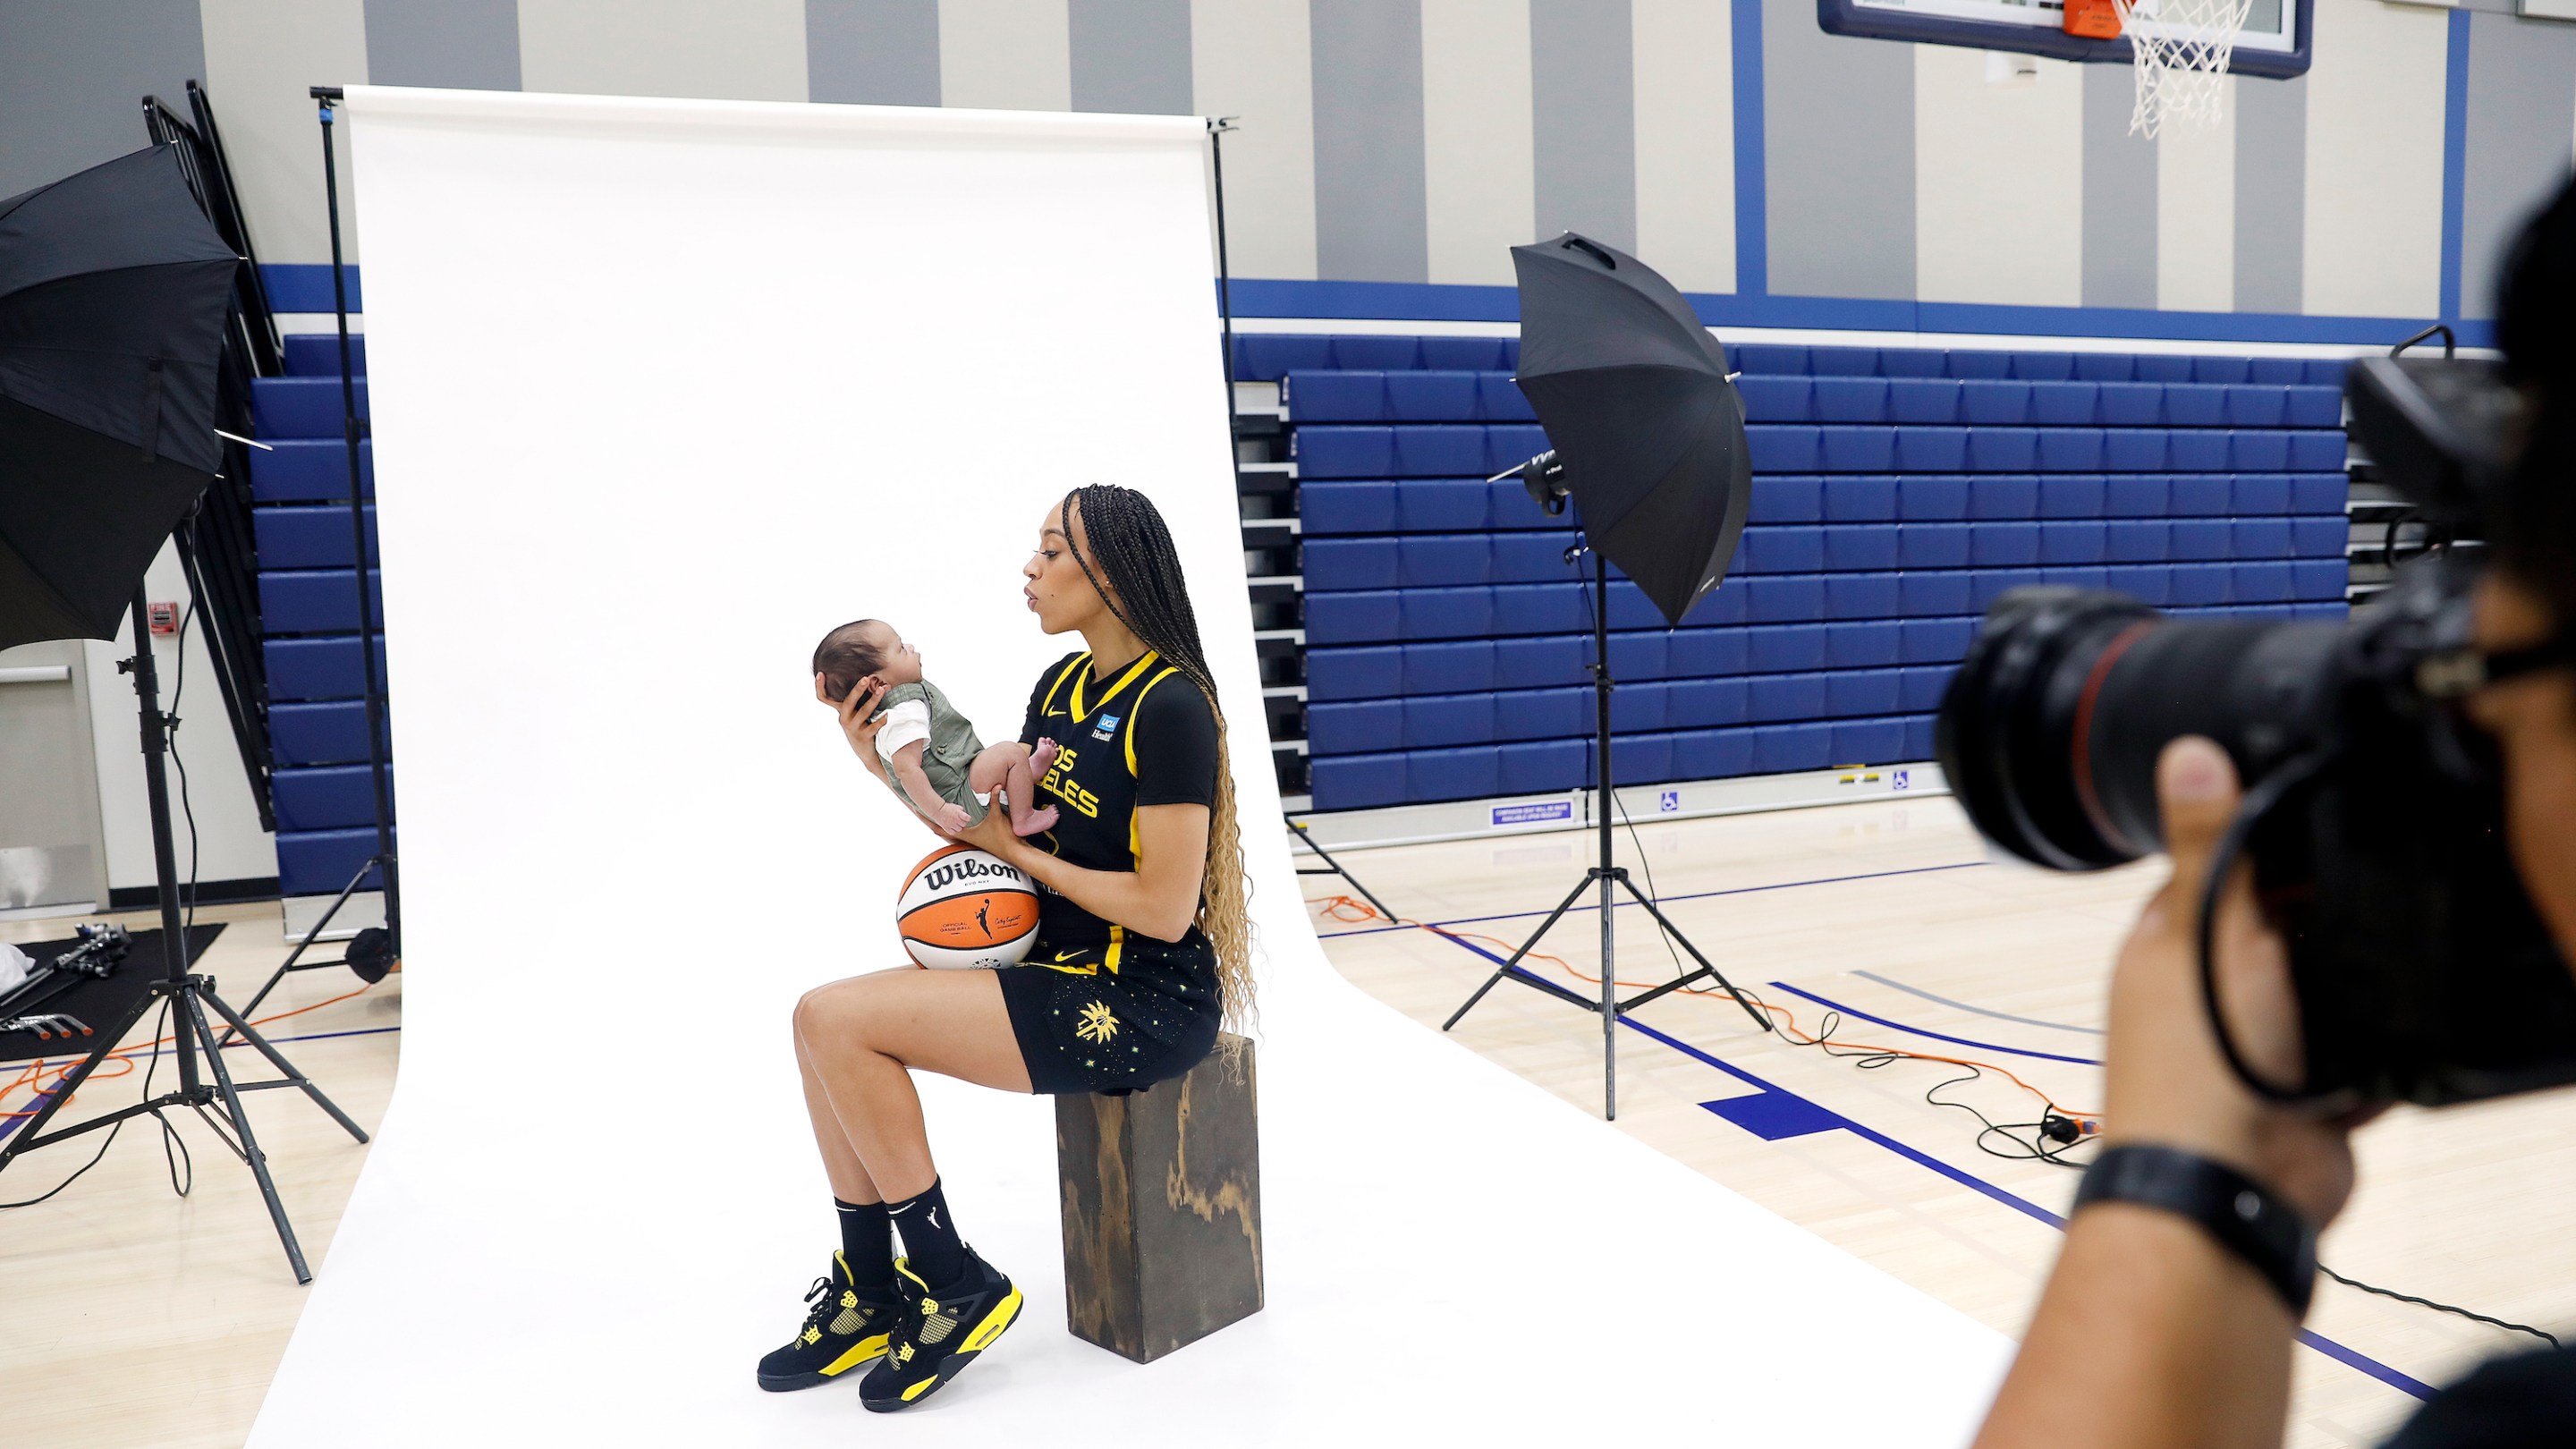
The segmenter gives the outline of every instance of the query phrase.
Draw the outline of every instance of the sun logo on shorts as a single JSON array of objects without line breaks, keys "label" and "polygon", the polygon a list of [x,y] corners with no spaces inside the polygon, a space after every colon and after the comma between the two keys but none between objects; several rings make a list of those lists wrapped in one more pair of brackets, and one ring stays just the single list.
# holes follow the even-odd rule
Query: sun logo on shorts
[{"label": "sun logo on shorts", "polygon": [[1119,1022],[1103,1002],[1096,1001],[1083,1008],[1076,1035],[1087,1042],[1104,1043],[1114,1038],[1119,1028]]}]

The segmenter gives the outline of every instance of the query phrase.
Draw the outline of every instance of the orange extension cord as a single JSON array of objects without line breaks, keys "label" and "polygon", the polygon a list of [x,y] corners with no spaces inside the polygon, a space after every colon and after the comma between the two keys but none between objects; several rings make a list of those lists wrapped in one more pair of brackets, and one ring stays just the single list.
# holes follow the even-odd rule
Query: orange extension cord
[{"label": "orange extension cord", "polygon": [[[2060,1108],[2048,1094],[2008,1069],[1988,1062],[1807,1034],[1791,1012],[1739,986],[1744,997],[1779,1022],[1782,1035],[1799,1044],[1839,1050],[1849,1054],[1940,1063],[1994,1073],[2036,1098],[2046,1111],[2082,1121],[2099,1122],[2101,1113]],[[1343,894],[1306,899],[1309,906],[1322,906],[1325,918],[1349,925],[1381,920],[1392,926],[1414,928],[1461,942],[1476,941],[1495,946],[1507,956],[1516,946],[1491,936],[1453,931],[1433,924],[1403,919],[1389,920],[1368,904]],[[1549,962],[1576,979],[1598,986],[1600,977],[1582,972],[1560,958],[1532,950],[1522,960]],[[1682,988],[1673,994],[1703,997],[1729,995],[1721,988]],[[1641,990],[1661,983],[1635,983],[1622,980],[1613,983],[1617,988]]]},{"label": "orange extension cord", "polygon": [[[0,1087],[0,1102],[26,1087],[42,1093],[48,1085],[65,1077],[88,1055],[85,1051],[77,1058],[52,1066],[44,1057],[23,1065],[16,1079]],[[134,1072],[133,1055],[147,1053],[176,1040],[175,1036],[163,1036],[152,1042],[121,1048],[109,1054],[109,1058],[82,1086],[118,1079]],[[310,1012],[363,994],[369,988],[363,985],[356,990],[302,1007],[265,1016],[250,1023],[254,1027]],[[38,1106],[24,1110],[0,1112],[0,1121],[34,1117],[44,1107]],[[63,1099],[65,1105],[77,1097],[77,1091]],[[109,1071],[110,1062],[118,1069]]]}]

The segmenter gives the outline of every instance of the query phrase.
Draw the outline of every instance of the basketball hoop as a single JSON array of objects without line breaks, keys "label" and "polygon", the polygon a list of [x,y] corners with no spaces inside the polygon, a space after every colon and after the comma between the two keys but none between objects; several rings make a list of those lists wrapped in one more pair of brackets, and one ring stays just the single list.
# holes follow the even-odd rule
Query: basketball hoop
[{"label": "basketball hoop", "polygon": [[2252,0],[2111,0],[2121,32],[2130,38],[2136,71],[2136,98],[2129,132],[2153,138],[2169,123],[2183,129],[2205,129],[2221,119],[2220,80],[2227,73],[2234,45],[2250,14]]}]

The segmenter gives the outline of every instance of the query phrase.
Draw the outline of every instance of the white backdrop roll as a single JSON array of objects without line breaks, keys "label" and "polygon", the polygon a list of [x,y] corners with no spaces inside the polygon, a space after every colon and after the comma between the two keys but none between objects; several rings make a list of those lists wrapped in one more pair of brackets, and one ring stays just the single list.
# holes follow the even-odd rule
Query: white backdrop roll
[{"label": "white backdrop roll", "polygon": [[[1302,911],[1264,745],[1218,363],[1198,120],[620,99],[351,87],[347,108],[360,187],[407,928],[405,1045],[397,1097],[252,1437],[259,1446],[917,1442],[1019,1432],[1048,1444],[1290,1443],[1436,1427],[1518,1444],[1633,1426],[1756,1445],[1960,1441],[2001,1366],[2001,1339],[1373,1003],[1331,973]],[[1049,1104],[928,1081],[932,1139],[962,1225],[1030,1294],[1023,1324],[965,1380],[917,1413],[867,1423],[843,1386],[773,1397],[753,1388],[753,1360],[788,1334],[833,1231],[787,1048],[790,1004],[816,982],[897,962],[890,893],[930,841],[849,757],[805,670],[821,631],[861,614],[893,620],[989,739],[1011,736],[1036,673],[1073,642],[1038,635],[1014,580],[1049,503],[1092,479],[1145,488],[1173,524],[1226,704],[1265,959],[1261,1059],[1269,1311],[1150,1367],[1131,1366],[1064,1333]]]}]

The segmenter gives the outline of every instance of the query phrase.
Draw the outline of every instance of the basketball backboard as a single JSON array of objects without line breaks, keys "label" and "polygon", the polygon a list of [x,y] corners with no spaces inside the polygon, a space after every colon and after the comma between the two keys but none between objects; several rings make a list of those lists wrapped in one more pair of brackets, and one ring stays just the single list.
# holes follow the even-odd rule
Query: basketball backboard
[{"label": "basketball backboard", "polygon": [[[1819,25],[1830,34],[1942,44],[1998,51],[2018,51],[2072,61],[2130,64],[2133,52],[2127,38],[2091,39],[2064,32],[2065,0],[1818,0]],[[2312,0],[2254,0],[2228,67],[2233,73],[2281,79],[2303,74],[2310,68]],[[2139,0],[2139,13],[2148,14],[2148,0]]]}]

